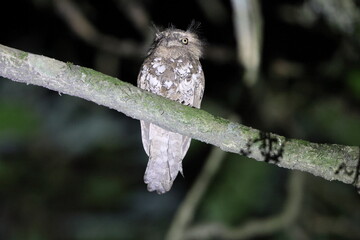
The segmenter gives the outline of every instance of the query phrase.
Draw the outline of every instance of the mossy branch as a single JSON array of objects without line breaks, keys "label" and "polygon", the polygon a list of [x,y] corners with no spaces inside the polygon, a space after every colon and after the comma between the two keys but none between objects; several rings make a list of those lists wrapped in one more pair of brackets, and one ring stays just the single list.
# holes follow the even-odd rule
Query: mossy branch
[{"label": "mossy branch", "polygon": [[130,117],[151,122],[167,129],[219,147],[225,151],[245,155],[256,160],[269,162],[281,167],[305,171],[329,180],[338,180],[355,186],[360,190],[360,158],[359,147],[330,144],[321,144],[313,143],[302,140],[290,139],[271,133],[266,133],[210,114],[202,110],[188,107],[142,90],[132,85],[93,70],[46,57],[25,52],[0,45],[0,76],[19,82],[41,86],[62,93],[83,98],[119,111]]}]

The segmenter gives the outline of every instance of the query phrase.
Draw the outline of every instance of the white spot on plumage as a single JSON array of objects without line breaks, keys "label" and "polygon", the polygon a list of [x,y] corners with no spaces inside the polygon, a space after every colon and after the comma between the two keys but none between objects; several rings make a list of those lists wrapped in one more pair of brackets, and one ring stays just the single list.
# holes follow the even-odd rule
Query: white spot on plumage
[{"label": "white spot on plumage", "polygon": [[164,73],[164,72],[166,69],[165,65],[160,65],[162,66],[158,66],[157,69],[157,73],[161,74]]},{"label": "white spot on plumage", "polygon": [[154,86],[159,84],[160,83],[158,79],[156,79],[158,78],[151,75],[148,75],[148,79],[151,86],[152,84]]},{"label": "white spot on plumage", "polygon": [[165,81],[165,83],[164,84],[167,89],[168,89],[174,84],[170,81]]},{"label": "white spot on plumage", "polygon": [[160,66],[162,64],[159,62],[153,62],[152,64],[154,69],[155,68],[156,68]]},{"label": "white spot on plumage", "polygon": [[182,68],[180,68],[177,70],[180,75],[184,75],[186,73],[186,69]]},{"label": "white spot on plumage", "polygon": [[191,79],[194,83],[195,82],[199,79],[200,75],[198,74],[192,74]]}]

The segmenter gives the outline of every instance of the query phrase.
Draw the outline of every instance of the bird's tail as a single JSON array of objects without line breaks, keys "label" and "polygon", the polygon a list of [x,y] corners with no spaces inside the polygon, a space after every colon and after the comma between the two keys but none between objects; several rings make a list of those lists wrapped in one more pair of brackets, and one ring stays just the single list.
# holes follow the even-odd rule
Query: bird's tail
[{"label": "bird's tail", "polygon": [[180,171],[182,174],[182,160],[184,156],[182,147],[184,136],[177,133],[171,132],[155,125],[150,123],[149,130],[149,159],[145,173],[144,177],[144,181],[147,185],[148,191],[155,191],[159,194],[163,194],[171,189],[173,182]]}]

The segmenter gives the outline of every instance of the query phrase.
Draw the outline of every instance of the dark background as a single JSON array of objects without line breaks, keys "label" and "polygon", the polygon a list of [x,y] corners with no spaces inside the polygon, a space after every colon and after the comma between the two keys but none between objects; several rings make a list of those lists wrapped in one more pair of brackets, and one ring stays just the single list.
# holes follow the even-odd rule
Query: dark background
[{"label": "dark background", "polygon": [[[151,40],[151,24],[166,27],[171,23],[185,30],[193,19],[202,23],[198,33],[207,43],[205,57],[202,61],[206,79],[206,89],[202,108],[215,115],[225,117],[235,113],[240,116],[242,123],[255,128],[309,141],[350,145],[360,145],[360,51],[359,16],[336,6],[335,1],[328,1],[332,11],[316,8],[316,1],[260,1],[264,27],[262,62],[259,81],[251,88],[242,81],[244,70],[236,60],[236,41],[234,31],[232,4],[228,1],[220,1],[221,9],[215,11],[218,15],[208,16],[199,1],[186,1],[152,0],[136,1],[146,13],[150,22],[140,30],[127,15],[126,1],[72,1],[98,31],[121,41],[125,40],[136,46],[138,51],[122,54],[102,50],[96,41],[83,39],[73,31],[56,6],[55,1],[45,0],[15,1],[2,2],[0,44],[95,69],[135,85],[138,72]],[[141,143],[139,122],[120,113],[81,99],[59,94],[43,88],[21,84],[0,77],[0,239],[97,239],[162,239],[176,210],[200,172],[212,146],[194,140],[184,162],[184,178],[179,176],[170,192],[162,196],[147,192],[143,179],[147,158]],[[290,171],[233,154],[228,154],[195,214],[195,223],[216,222],[232,226],[244,225],[248,220],[269,217],[281,211],[288,194],[287,183]],[[300,214],[292,226],[256,239],[360,239],[360,197],[352,186],[337,182],[330,182],[306,173]],[[210,55],[210,49],[220,49],[221,57]],[[359,12],[358,1],[348,1],[356,3],[353,12]],[[311,19],[302,10],[313,14]]]}]

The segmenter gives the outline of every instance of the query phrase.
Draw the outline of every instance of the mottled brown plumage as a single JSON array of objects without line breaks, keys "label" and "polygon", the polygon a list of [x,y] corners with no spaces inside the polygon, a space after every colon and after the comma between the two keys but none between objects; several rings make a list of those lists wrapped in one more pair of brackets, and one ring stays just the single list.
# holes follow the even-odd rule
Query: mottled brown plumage
[{"label": "mottled brown plumage", "polygon": [[[192,106],[199,108],[203,96],[205,81],[201,65],[199,59],[202,54],[202,43],[194,32],[190,29],[186,31],[173,28],[169,28],[161,32],[157,31],[155,39],[141,68],[138,78],[138,87],[186,105]],[[190,145],[191,138],[164,129],[154,124],[143,121],[141,121],[141,126],[142,140],[145,151],[149,157],[148,165],[145,172],[144,179],[149,191],[155,191],[160,194],[164,193],[170,190],[178,172],[182,172],[182,161]]]}]

